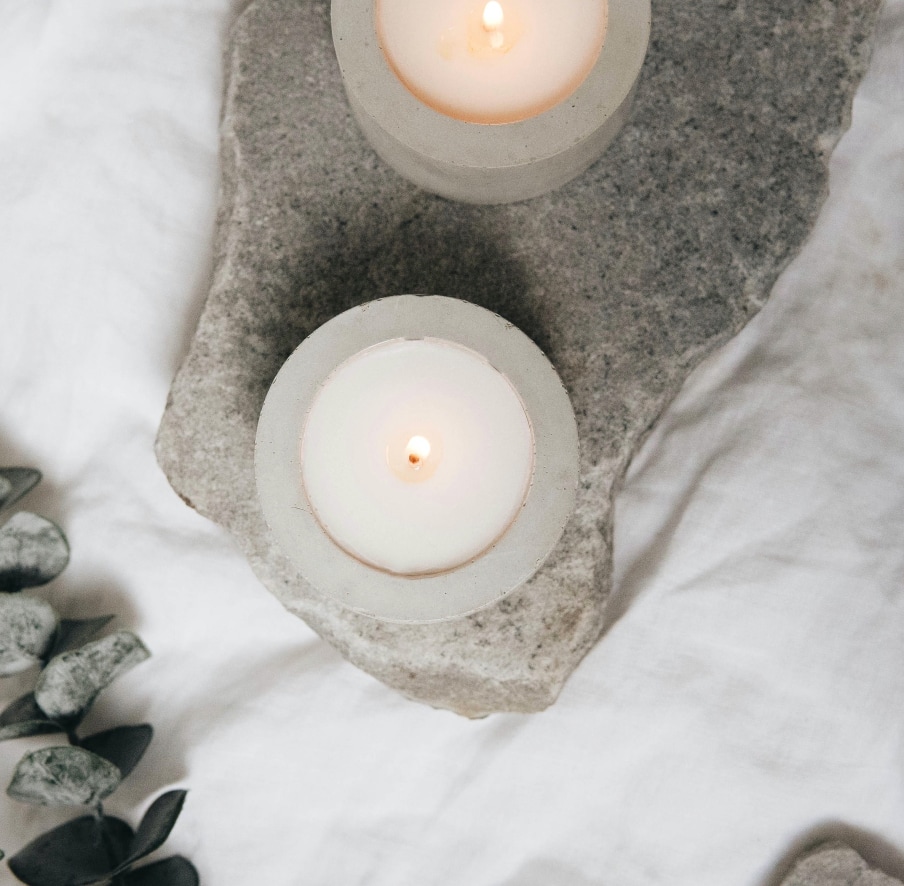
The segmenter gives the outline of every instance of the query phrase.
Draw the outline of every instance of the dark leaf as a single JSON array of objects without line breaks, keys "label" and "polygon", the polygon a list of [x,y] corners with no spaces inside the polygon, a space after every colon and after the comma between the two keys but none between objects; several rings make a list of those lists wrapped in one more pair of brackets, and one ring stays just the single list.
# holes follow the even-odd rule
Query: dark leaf
[{"label": "dark leaf", "polygon": [[97,755],[78,747],[64,746],[40,749],[25,755],[15,769],[12,780],[7,790],[8,795],[14,799],[38,805],[53,806],[95,805],[114,791],[121,781],[121,773],[113,764]]},{"label": "dark leaf", "polygon": [[123,779],[132,771],[140,760],[151,741],[153,734],[153,729],[148,723],[135,726],[127,726],[119,727],[87,737],[79,743],[82,748],[100,756],[112,763],[119,769]]},{"label": "dark leaf", "polygon": [[36,701],[50,719],[73,723],[81,719],[101,691],[120,675],[147,658],[150,654],[139,638],[130,632],[120,631],[90,643],[75,651],[67,652],[53,658],[39,676],[35,690]]},{"label": "dark leaf", "polygon": [[121,876],[121,883],[125,886],[198,886],[200,880],[197,872],[193,865],[186,858],[179,856],[174,856],[151,864]]},{"label": "dark leaf", "polygon": [[0,677],[8,676],[21,672],[39,661],[48,648],[57,629],[57,614],[47,602],[33,597],[18,595],[1,595],[0,600]]},{"label": "dark leaf", "polygon": [[29,693],[10,704],[0,715],[0,741],[21,737],[57,732],[62,731],[60,726],[48,720],[44,712],[40,709],[35,701],[33,693]]},{"label": "dark leaf", "polygon": [[62,572],[69,560],[69,546],[61,530],[52,522],[29,512],[21,512],[14,515],[0,530],[0,591],[13,592],[29,587],[46,584]]},{"label": "dark leaf", "polygon": [[85,620],[76,620],[62,619],[52,644],[46,655],[47,660],[63,653],[77,649],[85,644],[111,621],[115,616],[109,615]]},{"label": "dark leaf", "polygon": [[68,822],[38,837],[9,860],[9,867],[19,879],[30,886],[68,886],[101,882],[107,880],[110,873],[122,860],[133,833],[129,825],[120,819],[105,816],[101,824],[92,816],[86,816]]},{"label": "dark leaf", "polygon": [[183,790],[174,790],[163,794],[154,801],[145,814],[130,845],[128,856],[118,869],[123,870],[160,847],[168,837],[181,811],[187,792]]},{"label": "dark leaf", "polygon": [[41,481],[42,477],[40,472],[31,468],[13,467],[9,468],[0,468],[0,512],[10,507],[23,497]]}]

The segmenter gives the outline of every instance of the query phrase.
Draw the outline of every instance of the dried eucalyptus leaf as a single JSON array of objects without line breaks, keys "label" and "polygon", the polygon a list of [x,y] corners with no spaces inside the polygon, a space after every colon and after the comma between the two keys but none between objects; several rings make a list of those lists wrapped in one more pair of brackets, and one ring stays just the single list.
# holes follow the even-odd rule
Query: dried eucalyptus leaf
[{"label": "dried eucalyptus leaf", "polygon": [[52,607],[43,600],[19,595],[2,595],[0,599],[0,678],[21,672],[39,661],[51,643],[57,628],[58,618]]},{"label": "dried eucalyptus leaf", "polygon": [[0,727],[0,741],[10,740],[18,738],[57,733],[62,731],[60,726],[49,721],[42,721],[35,720],[31,721],[26,721],[6,726]]},{"label": "dried eucalyptus leaf", "polygon": [[25,755],[15,769],[12,780],[7,790],[8,795],[14,799],[38,805],[53,806],[94,805],[113,792],[121,781],[121,775],[117,767],[101,757],[79,747],[64,746],[40,749]]},{"label": "dried eucalyptus leaf", "polygon": [[31,468],[12,467],[10,468],[0,468],[0,511],[9,508],[23,497],[41,481],[42,477],[40,472]]},{"label": "dried eucalyptus leaf", "polygon": [[116,872],[124,870],[162,845],[169,835],[179,816],[187,794],[186,790],[172,790],[158,797],[146,812],[137,830],[130,846],[128,856],[120,865]]},{"label": "dried eucalyptus leaf", "polygon": [[139,725],[119,727],[90,736],[81,740],[80,746],[106,759],[119,769],[123,778],[131,773],[144,754],[153,737],[153,729],[148,723]]},{"label": "dried eucalyptus leaf", "polygon": [[108,615],[89,619],[81,620],[62,619],[53,642],[45,657],[47,659],[78,648],[84,645],[111,621],[115,616]]},{"label": "dried eucalyptus leaf", "polygon": [[181,856],[174,856],[151,864],[121,876],[120,882],[125,886],[198,886],[200,880],[196,869],[188,860]]},{"label": "dried eucalyptus leaf", "polygon": [[62,572],[69,560],[69,546],[61,530],[51,521],[28,512],[20,512],[12,517],[0,530],[0,591],[13,592],[23,588],[46,584]]},{"label": "dried eucalyptus leaf", "polygon": [[116,678],[147,658],[150,654],[139,638],[130,632],[120,631],[87,644],[78,650],[64,653],[51,659],[39,677],[35,690],[37,703],[50,719],[75,723],[83,716],[100,692]]},{"label": "dried eucalyptus leaf", "polygon": [[48,720],[45,714],[36,704],[33,693],[29,693],[10,704],[0,715],[0,741],[28,736],[52,733],[62,731],[60,726]]},{"label": "dried eucalyptus leaf", "polygon": [[18,879],[31,886],[69,886],[104,882],[109,879],[110,872],[120,863],[133,834],[129,825],[120,819],[106,816],[100,822],[92,816],[86,816],[68,822],[36,838],[8,861],[9,867]]}]

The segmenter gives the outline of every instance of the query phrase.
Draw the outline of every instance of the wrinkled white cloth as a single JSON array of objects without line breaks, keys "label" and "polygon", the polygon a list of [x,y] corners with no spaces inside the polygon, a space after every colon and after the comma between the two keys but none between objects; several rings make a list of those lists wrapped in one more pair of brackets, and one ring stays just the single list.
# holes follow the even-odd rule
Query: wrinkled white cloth
[{"label": "wrinkled white cloth", "polygon": [[[200,311],[207,277],[217,193],[217,129],[221,84],[220,50],[230,14],[228,0],[0,1],[0,462],[38,465],[47,479],[26,504],[63,524],[73,547],[72,565],[41,594],[72,618],[111,612],[145,639],[154,656],[104,693],[85,728],[150,721],[157,733],[146,758],[107,806],[135,822],[154,794],[174,785],[190,788],[187,806],[165,850],[190,856],[208,886],[772,886],[798,847],[819,836],[841,834],[892,873],[904,875],[904,8],[904,0],[887,0],[874,61],[855,103],[853,126],[833,154],[830,197],[805,251],[782,277],[764,310],[741,335],[696,371],[636,460],[617,503],[616,588],[611,627],[547,713],[471,721],[407,701],[345,662],[260,586],[228,537],[177,499],[155,463],[152,446],[168,389]],[[70,814],[26,807],[0,797],[0,846],[10,852]],[[0,782],[25,750],[50,738],[0,744]],[[33,674],[0,683],[3,703],[30,689]]]}]

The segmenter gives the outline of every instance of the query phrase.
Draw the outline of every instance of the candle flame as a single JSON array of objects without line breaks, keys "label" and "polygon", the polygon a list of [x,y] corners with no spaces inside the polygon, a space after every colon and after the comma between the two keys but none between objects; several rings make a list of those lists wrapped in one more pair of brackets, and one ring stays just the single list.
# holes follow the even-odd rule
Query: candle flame
[{"label": "candle flame", "polygon": [[431,450],[431,446],[428,440],[422,436],[413,436],[408,442],[405,451],[409,463],[417,470],[420,466],[421,462],[429,456]]},{"label": "candle flame", "polygon": [[486,4],[483,14],[483,25],[486,31],[496,31],[500,30],[504,22],[504,15],[502,7],[498,0],[490,0]]}]

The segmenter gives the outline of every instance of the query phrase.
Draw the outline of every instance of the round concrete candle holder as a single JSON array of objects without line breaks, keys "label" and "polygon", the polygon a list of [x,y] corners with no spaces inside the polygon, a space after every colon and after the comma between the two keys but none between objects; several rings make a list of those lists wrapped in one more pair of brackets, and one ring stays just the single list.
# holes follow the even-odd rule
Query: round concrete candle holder
[{"label": "round concrete candle holder", "polygon": [[[577,427],[570,400],[554,368],[535,344],[514,326],[488,310],[463,301],[437,296],[403,295],[379,300],[349,310],[315,330],[293,353],[274,380],[261,412],[255,447],[255,472],[263,514],[281,548],[317,590],[358,612],[387,621],[427,622],[460,616],[486,606],[524,583],[538,570],[559,539],[574,508],[579,469]],[[533,451],[527,490],[512,522],[486,549],[459,565],[433,574],[400,575],[367,563],[340,545],[322,524],[303,479],[303,444],[307,422],[319,395],[350,360],[380,344],[424,339],[447,343],[479,354],[516,392],[530,427]],[[461,510],[481,508],[481,488],[461,489]],[[367,468],[380,471],[381,451]],[[369,391],[360,391],[361,410],[365,408]],[[463,417],[451,415],[452,424]]]},{"label": "round concrete candle holder", "polygon": [[379,156],[403,176],[423,188],[450,199],[477,204],[507,203],[533,198],[563,185],[596,161],[626,122],[647,48],[650,31],[650,0],[608,0],[607,32],[599,57],[584,82],[569,96],[550,109],[519,122],[499,124],[469,123],[436,111],[414,96],[389,66],[378,39],[373,0],[332,0],[331,11],[333,40],[349,103],[360,127]]}]

